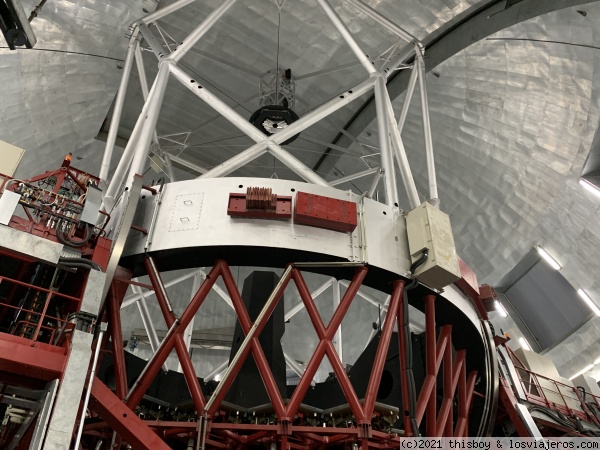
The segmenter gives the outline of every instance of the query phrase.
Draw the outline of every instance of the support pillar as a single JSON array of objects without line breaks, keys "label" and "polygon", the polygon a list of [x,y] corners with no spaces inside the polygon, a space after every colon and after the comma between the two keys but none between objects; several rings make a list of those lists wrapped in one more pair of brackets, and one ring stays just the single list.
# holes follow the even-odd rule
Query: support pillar
[{"label": "support pillar", "polygon": [[[66,450],[70,448],[71,441],[79,409],[75,406],[80,404],[92,354],[92,343],[95,336],[86,330],[74,329],[70,345],[68,360],[63,374],[51,417],[48,426],[45,441],[43,446],[44,450]],[[106,274],[95,270],[90,270],[83,297],[80,311],[97,316],[99,311]]]}]

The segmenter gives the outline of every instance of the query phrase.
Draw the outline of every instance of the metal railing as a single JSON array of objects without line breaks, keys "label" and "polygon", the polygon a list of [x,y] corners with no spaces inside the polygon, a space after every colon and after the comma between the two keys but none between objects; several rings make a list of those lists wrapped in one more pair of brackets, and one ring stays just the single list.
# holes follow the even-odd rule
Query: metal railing
[{"label": "metal railing", "polygon": [[[62,335],[69,327],[69,322],[63,318],[48,314],[48,309],[52,300],[58,297],[60,299],[79,303],[81,299],[45,288],[4,276],[0,276],[0,284],[7,283],[14,284],[13,288],[23,287],[46,296],[45,297],[41,311],[40,311],[4,302],[0,302],[0,309],[5,315],[7,310],[15,311],[14,320],[0,331],[34,341],[46,343],[52,345],[60,345],[60,339]],[[76,307],[66,308],[65,318],[68,312],[75,311]]]},{"label": "metal railing", "polygon": [[[526,394],[527,400],[533,404],[539,405],[566,415],[590,422],[600,427],[600,397],[587,392],[584,393],[585,399],[578,388],[534,372],[526,368],[516,355],[512,352],[509,352],[513,363],[514,364],[522,386]],[[591,410],[592,406],[595,407],[596,411]]]}]

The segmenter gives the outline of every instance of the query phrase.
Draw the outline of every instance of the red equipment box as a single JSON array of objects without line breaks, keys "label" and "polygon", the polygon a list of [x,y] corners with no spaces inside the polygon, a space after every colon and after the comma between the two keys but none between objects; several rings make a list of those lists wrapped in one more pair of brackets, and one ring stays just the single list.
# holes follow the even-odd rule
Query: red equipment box
[{"label": "red equipment box", "polygon": [[296,198],[294,214],[294,223],[343,232],[351,232],[357,227],[357,207],[355,202],[341,200],[302,192],[298,192]]},{"label": "red equipment box", "polygon": [[475,293],[479,294],[480,292],[476,274],[472,270],[459,256],[458,260],[461,273],[461,279],[455,283],[464,291],[468,288],[462,283],[466,283]]},{"label": "red equipment box", "polygon": [[234,217],[259,218],[266,219],[291,219],[292,196],[278,196],[272,193],[270,188],[249,187],[246,193],[230,193],[227,209],[227,215]]}]

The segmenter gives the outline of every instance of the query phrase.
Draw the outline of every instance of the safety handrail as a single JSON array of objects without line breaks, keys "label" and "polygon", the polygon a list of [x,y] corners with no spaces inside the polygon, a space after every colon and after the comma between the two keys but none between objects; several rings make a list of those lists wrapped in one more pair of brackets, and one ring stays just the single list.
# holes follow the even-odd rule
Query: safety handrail
[{"label": "safety handrail", "polygon": [[[528,369],[524,365],[517,356],[513,352],[509,352],[513,363],[516,367],[520,382],[528,398],[536,398],[541,399],[546,406],[550,408],[562,406],[569,414],[576,416],[583,415],[593,423],[600,424],[600,422],[594,413],[591,412],[586,402],[582,397],[577,387],[571,386]],[[587,392],[585,396],[590,396],[597,407],[600,409],[600,397]],[[574,410],[570,407],[567,398],[576,402],[580,405],[581,410]],[[559,396],[562,402],[549,399],[546,393],[552,393]],[[556,391],[549,387],[543,387],[539,380],[545,380],[555,387]],[[535,387],[540,395],[533,394],[527,385]],[[529,380],[524,379],[522,372],[528,373]],[[569,392],[574,393],[574,396],[568,395]]]}]

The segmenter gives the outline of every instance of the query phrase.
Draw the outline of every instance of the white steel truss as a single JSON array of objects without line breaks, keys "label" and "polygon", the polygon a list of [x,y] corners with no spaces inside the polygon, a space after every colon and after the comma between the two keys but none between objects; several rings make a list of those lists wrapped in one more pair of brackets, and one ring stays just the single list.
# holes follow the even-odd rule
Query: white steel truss
[{"label": "white steel truss", "polygon": [[[419,82],[429,185],[428,200],[435,205],[439,204],[425,80],[424,46],[416,38],[360,0],[348,0],[351,4],[397,36],[405,45],[396,60],[386,59],[384,66],[380,68],[364,52],[349,29],[327,0],[318,0],[318,4],[353,52],[368,75],[363,82],[326,102],[276,134],[269,136],[263,134],[243,117],[180,67],[179,62],[210,29],[224,16],[237,0],[225,0],[200,23],[178,46],[163,47],[147,26],[195,1],[191,0],[180,0],[147,16],[134,24],[108,135],[100,175],[103,185],[107,183],[110,163],[122,112],[127,86],[135,60],[145,102],[123,155],[106,189],[104,208],[111,209],[124,186],[128,188],[134,175],[143,172],[151,145],[158,142],[156,127],[169,79],[175,79],[243,133],[253,140],[255,144],[226,161],[210,169],[199,168],[200,178],[223,177],[249,163],[265,153],[270,153],[307,182],[327,186],[339,184],[339,180],[330,184],[282,147],[282,143],[373,89],[375,95],[381,167],[368,172],[375,174],[369,194],[373,193],[382,178],[386,203],[393,207],[399,206],[395,172],[396,161],[411,208],[418,206],[420,201],[401,136],[409,105],[415,86]],[[396,120],[385,82],[394,70],[411,66],[412,70],[409,86],[398,120]],[[159,72],[149,90],[144,71],[140,43],[143,39],[158,60]],[[349,180],[367,175],[366,171],[344,177]],[[176,156],[178,163],[189,167],[184,158]]]}]

